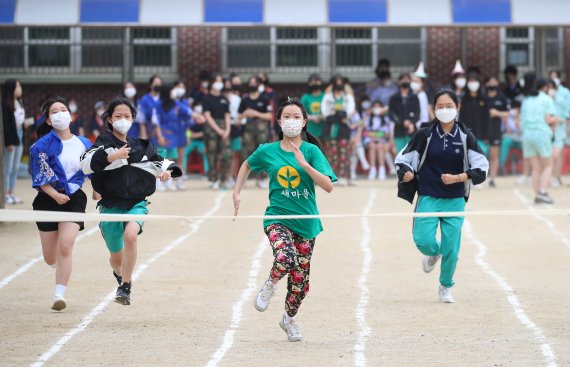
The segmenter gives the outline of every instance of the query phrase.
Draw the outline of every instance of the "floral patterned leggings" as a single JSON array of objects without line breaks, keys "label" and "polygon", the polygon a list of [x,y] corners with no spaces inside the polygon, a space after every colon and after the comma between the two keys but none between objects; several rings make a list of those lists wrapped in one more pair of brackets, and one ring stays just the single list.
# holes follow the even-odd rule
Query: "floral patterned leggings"
[{"label": "floral patterned leggings", "polygon": [[290,317],[294,317],[297,313],[300,306],[303,300],[309,291],[309,284],[310,262],[315,242],[315,239],[304,239],[284,225],[280,224],[273,224],[265,227],[265,232],[268,237],[273,251],[274,261],[270,274],[270,279],[276,281],[281,279],[288,273],[288,290],[285,302],[285,310]]}]

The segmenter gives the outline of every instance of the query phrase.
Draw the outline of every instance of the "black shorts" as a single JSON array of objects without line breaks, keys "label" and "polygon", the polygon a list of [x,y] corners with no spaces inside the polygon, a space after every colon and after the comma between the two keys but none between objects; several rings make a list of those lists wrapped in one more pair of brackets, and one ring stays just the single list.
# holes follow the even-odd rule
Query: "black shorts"
[{"label": "black shorts", "polygon": [[[80,189],[73,194],[72,194],[69,201],[63,205],[59,205],[57,202],[44,192],[39,192],[32,204],[33,210],[44,211],[72,212],[85,213],[87,202],[87,198],[84,192]],[[38,230],[44,232],[58,231],[58,222],[36,222]],[[80,226],[80,231],[84,229],[84,222],[74,222]]]},{"label": "black shorts", "polygon": [[501,125],[500,120],[498,123],[493,121],[492,121],[490,126],[488,140],[490,145],[493,146],[500,146],[502,138]]}]

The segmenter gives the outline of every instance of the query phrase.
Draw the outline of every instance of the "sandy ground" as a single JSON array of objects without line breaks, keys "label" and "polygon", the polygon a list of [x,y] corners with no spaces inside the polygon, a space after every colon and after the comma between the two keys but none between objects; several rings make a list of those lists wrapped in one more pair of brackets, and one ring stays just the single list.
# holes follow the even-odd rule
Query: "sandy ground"
[{"label": "sandy ground", "polygon": [[[421,256],[412,242],[410,218],[369,218],[370,238],[363,233],[363,218],[325,219],[325,231],[317,239],[311,270],[311,291],[296,319],[303,329],[304,341],[290,344],[278,325],[286,291],[284,281],[267,312],[258,313],[251,302],[268,273],[272,259],[269,247],[262,245],[263,235],[260,220],[205,220],[193,229],[185,222],[146,222],[144,234],[139,238],[139,265],[144,264],[173,242],[178,246],[155,258],[133,284],[132,305],[128,307],[106,302],[90,317],[91,323],[78,333],[76,327],[117,287],[108,264],[108,253],[98,230],[76,242],[72,278],[66,293],[68,308],[62,312],[50,311],[55,271],[40,260],[0,290],[0,366],[31,365],[65,336],[61,349],[50,355],[44,365],[204,366],[221,350],[216,361],[219,366],[419,366],[548,366],[549,356],[542,351],[549,346],[558,366],[570,366],[570,231],[568,216],[544,216],[552,226],[533,216],[508,217],[469,217],[472,237],[464,233],[454,292],[456,304],[439,304],[437,294],[439,269],[427,275],[421,271]],[[321,213],[361,213],[373,196],[372,212],[411,212],[412,206],[395,197],[395,180],[383,182],[360,182],[356,188],[337,187],[332,194],[318,192]],[[213,208],[217,200],[222,203],[214,215],[229,215],[232,211],[231,192],[210,192],[205,181],[188,181],[188,191],[153,195],[150,208],[152,214],[202,215]],[[41,253],[38,234],[33,223],[0,224],[0,282]],[[527,209],[515,192],[513,179],[498,180],[499,188],[473,191],[468,210]],[[249,187],[242,194],[242,214],[262,214],[267,201],[267,192]],[[370,292],[367,304],[362,304],[359,284],[367,244],[372,254],[365,284]],[[482,244],[488,252],[481,258],[513,291],[509,294],[475,261]],[[28,181],[20,181],[17,193],[26,201],[20,208],[30,209],[34,194]],[[556,208],[570,208],[569,188],[552,190]],[[528,201],[533,200],[529,187],[517,188]],[[355,344],[365,341],[362,354],[355,353]],[[363,327],[371,328],[367,340],[361,339]],[[524,315],[516,317],[513,301]],[[95,211],[95,203],[90,201],[88,211]],[[182,242],[175,240],[195,231]],[[365,319],[359,319],[356,313],[364,311]],[[87,223],[85,234],[96,224]],[[256,254],[261,262],[256,268]],[[521,323],[523,316],[531,323]]]}]

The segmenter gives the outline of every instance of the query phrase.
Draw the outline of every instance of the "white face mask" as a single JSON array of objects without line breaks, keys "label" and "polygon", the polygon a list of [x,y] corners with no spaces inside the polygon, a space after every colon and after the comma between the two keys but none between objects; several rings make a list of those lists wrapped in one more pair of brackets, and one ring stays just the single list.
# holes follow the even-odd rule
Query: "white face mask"
[{"label": "white face mask", "polygon": [[303,127],[303,120],[299,119],[289,119],[285,120],[282,120],[281,127],[282,130],[284,135],[288,137],[292,138],[296,137],[300,135]]},{"label": "white face mask", "polygon": [[522,78],[519,80],[519,84],[521,88],[524,88],[525,86],[525,82],[524,78]]},{"label": "white face mask", "polygon": [[382,114],[382,108],[380,107],[375,107],[372,112],[374,116],[375,115],[378,116]]},{"label": "white face mask", "polygon": [[454,121],[457,115],[457,109],[453,108],[443,108],[435,111],[436,116],[439,121],[446,124],[450,123]]},{"label": "white face mask", "polygon": [[556,96],[556,90],[554,89],[549,89],[548,91],[548,95],[553,98]]},{"label": "white face mask", "polygon": [[467,84],[468,88],[471,92],[475,92],[479,90],[480,86],[480,83],[477,81],[472,81]]},{"label": "white face mask", "polygon": [[70,103],[69,108],[70,113],[76,113],[78,109],[77,105],[75,104],[71,104]]},{"label": "white face mask", "polygon": [[371,106],[371,102],[369,101],[363,101],[361,104],[361,108],[364,110],[368,110]]},{"label": "white face mask", "polygon": [[455,81],[455,84],[457,88],[462,89],[466,86],[466,79],[462,77],[461,78],[457,78]]},{"label": "white face mask", "polygon": [[205,89],[207,89],[209,85],[209,82],[205,81],[201,83],[201,86]]},{"label": "white face mask", "polygon": [[129,88],[125,88],[124,93],[127,98],[133,98],[136,94],[136,89],[133,87],[127,87]]},{"label": "white face mask", "polygon": [[421,83],[417,82],[411,82],[410,85],[411,88],[414,93],[419,92],[422,86]]},{"label": "white face mask", "polygon": [[260,86],[259,84],[258,91],[259,93],[263,93],[265,91],[265,87],[262,83]]},{"label": "white face mask", "polygon": [[177,88],[178,90],[178,97],[180,98],[184,97],[186,93],[186,89],[181,87]]},{"label": "white face mask", "polygon": [[126,134],[131,127],[132,126],[132,122],[124,118],[113,122],[112,123],[113,130],[115,130],[119,133],[124,135],[125,134]]},{"label": "white face mask", "polygon": [[69,112],[67,111],[61,111],[50,115],[50,118],[52,125],[53,128],[60,131],[68,129],[71,121],[71,116]]},{"label": "white face mask", "polygon": [[197,105],[194,107],[194,111],[198,113],[202,113],[203,111],[203,107],[201,105]]},{"label": "white face mask", "polygon": [[561,81],[559,78],[554,78],[552,79],[558,87],[559,85],[560,87]]},{"label": "white face mask", "polygon": [[224,86],[223,82],[218,81],[214,83],[213,82],[212,88],[218,91],[221,91],[222,90]]}]

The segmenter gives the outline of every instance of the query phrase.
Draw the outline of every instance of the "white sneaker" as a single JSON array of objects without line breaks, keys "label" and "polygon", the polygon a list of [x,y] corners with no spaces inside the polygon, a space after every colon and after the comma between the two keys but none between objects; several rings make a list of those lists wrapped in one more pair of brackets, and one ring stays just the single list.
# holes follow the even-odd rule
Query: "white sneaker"
[{"label": "white sneaker", "polygon": [[176,191],[177,189],[176,184],[175,186],[174,180],[170,179],[167,181],[166,182],[166,188],[170,191]]},{"label": "white sneaker", "polygon": [[272,298],[276,292],[276,287],[269,278],[265,283],[262,288],[259,292],[254,300],[254,306],[258,311],[262,312],[266,311],[269,305]]},{"label": "white sneaker", "polygon": [[177,190],[186,190],[186,186],[183,178],[179,178],[175,180],[174,180],[176,187]]},{"label": "white sneaker", "polygon": [[440,253],[439,255],[433,256],[424,256],[422,264],[423,271],[426,273],[430,273],[435,267],[435,266],[441,257],[442,256]]},{"label": "white sneaker", "polygon": [[220,186],[220,181],[218,180],[219,181],[211,182],[210,181],[209,187],[210,189],[215,190],[219,190]]},{"label": "white sneaker", "polygon": [[381,166],[379,170],[378,179],[381,180],[385,180],[386,178],[386,174],[385,167],[383,166]]},{"label": "white sneaker", "polygon": [[348,184],[348,180],[346,178],[342,178],[342,177],[337,179],[336,185],[341,186],[347,186]]},{"label": "white sneaker", "polygon": [[160,192],[162,192],[166,191],[166,188],[163,182],[157,179],[156,186],[156,190]]},{"label": "white sneaker", "polygon": [[221,185],[222,189],[228,190],[232,190],[235,186],[235,184],[232,179],[226,179]]},{"label": "white sneaker", "polygon": [[268,184],[267,179],[262,179],[264,180],[257,180],[256,184],[258,188],[262,189],[266,189],[268,188]]},{"label": "white sneaker", "polygon": [[292,318],[287,324],[282,317],[282,319],[279,324],[282,329],[287,333],[288,339],[291,342],[297,342],[302,340],[302,335],[299,327]]},{"label": "white sneaker", "polygon": [[16,204],[13,197],[10,195],[5,195],[5,204],[8,205],[12,205]]},{"label": "white sneaker", "polygon": [[389,164],[388,163],[389,170],[389,174],[392,176],[396,175],[397,173],[396,169],[393,163]]},{"label": "white sneaker", "polygon": [[371,167],[373,168],[370,168],[368,176],[368,180],[372,180],[376,179],[377,173],[377,169],[375,167]]},{"label": "white sneaker", "polygon": [[445,303],[453,303],[455,302],[453,297],[451,293],[451,289],[445,287],[441,285],[439,287],[438,295],[439,293],[440,302]]},{"label": "white sneaker", "polygon": [[59,311],[60,311],[66,308],[66,301],[63,296],[57,295],[55,295],[52,307],[52,310]]},{"label": "white sneaker", "polygon": [[23,202],[23,200],[13,195],[10,196],[13,202],[13,204],[22,204]]},{"label": "white sneaker", "polygon": [[529,177],[525,175],[521,175],[516,179],[515,184],[522,185],[524,185],[528,183],[529,181]]}]

